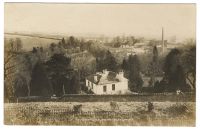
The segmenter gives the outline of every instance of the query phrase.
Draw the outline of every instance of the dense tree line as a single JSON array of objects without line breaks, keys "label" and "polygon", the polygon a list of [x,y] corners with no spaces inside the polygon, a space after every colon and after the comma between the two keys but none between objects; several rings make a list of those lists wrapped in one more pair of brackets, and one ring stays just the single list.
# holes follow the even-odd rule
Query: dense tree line
[{"label": "dense tree line", "polygon": [[[64,93],[74,94],[72,93],[78,93],[80,89],[78,81],[77,81],[79,73],[71,68],[70,79],[66,80],[67,76],[62,75],[56,76],[61,72],[65,70],[65,74],[69,74],[69,71],[62,68],[67,68],[71,61],[68,57],[64,56],[64,48],[59,44],[65,42],[63,38],[58,44],[52,43],[49,48],[37,47],[33,47],[32,51],[28,52],[23,50],[23,47],[21,39],[17,38],[15,39],[5,40],[5,55],[4,74],[4,78],[5,86],[4,90],[5,96],[5,102],[11,98],[26,96],[50,96],[53,94],[59,95],[64,94],[63,89],[68,90]],[[61,89],[62,84],[62,94],[60,91],[56,91]],[[55,65],[54,67],[55,62],[59,62]],[[53,77],[52,73],[56,74]],[[51,77],[54,81],[50,80]],[[60,71],[56,71],[59,70],[60,68]],[[56,89],[55,87],[56,84]],[[64,89],[63,87],[64,84]]]},{"label": "dense tree line", "polygon": [[[136,92],[141,92],[143,81],[141,76],[141,72],[151,77],[153,88],[153,92],[164,92],[166,91],[173,92],[179,89],[183,91],[188,91],[189,89],[196,90],[196,45],[176,49],[172,49],[165,57],[160,57],[156,46],[153,47],[152,56],[148,57],[147,61],[140,55],[131,55],[127,58],[124,59],[121,65],[119,65],[112,53],[107,49],[91,40],[87,41],[70,36],[70,37],[61,40],[57,43],[51,43],[48,48],[38,47],[33,47],[32,51],[28,52],[24,50],[21,39],[17,38],[15,39],[5,40],[5,48],[4,77],[5,89],[4,87],[5,98],[9,99],[9,97],[32,96],[50,96],[54,94],[57,96],[61,96],[64,94],[76,94],[80,92],[80,86],[79,82],[84,80],[87,75],[106,69],[112,71],[117,72],[121,69],[123,69],[125,73],[125,77],[129,79],[129,90]],[[71,54],[86,51],[92,55],[89,56],[94,58],[94,61],[90,61],[83,63],[76,69],[72,63],[72,58],[67,55]],[[159,82],[154,79],[157,76],[163,76],[163,79]],[[88,60],[85,56],[84,60]],[[80,48],[77,51],[76,48]]]},{"label": "dense tree line", "polygon": [[143,38],[136,38],[133,36],[123,36],[119,37],[121,36],[116,36],[116,38],[115,36],[109,44],[111,46],[117,48],[121,46],[122,45],[127,45],[132,46],[136,43],[142,42],[143,40]]},{"label": "dense tree line", "polygon": [[[160,62],[156,46],[154,46],[152,53],[152,59],[147,66],[147,71],[145,72],[142,71],[139,59],[138,59],[137,55],[131,55],[127,58],[129,59],[124,59],[122,63],[122,68],[125,72],[125,76],[129,79],[129,87],[131,91],[141,91],[142,83],[142,79],[140,73],[144,72],[144,75],[150,77],[149,87],[147,91],[145,90],[147,92],[174,92],[177,90],[186,91],[195,90],[196,72],[196,47],[194,46],[188,46],[185,48],[173,49],[160,61],[164,62]],[[157,77],[157,76],[161,76],[164,78],[160,81],[155,81],[155,77]]]},{"label": "dense tree line", "polygon": [[154,79],[158,76],[163,76],[163,71],[161,67],[162,67],[161,64],[162,66],[160,59],[159,61],[159,56],[158,51],[156,46],[153,47],[152,55],[152,59],[148,65],[147,66],[147,72],[145,73],[144,74],[150,77],[150,81],[149,84],[150,86],[154,86],[156,80]]},{"label": "dense tree line", "polygon": [[124,59],[122,63],[122,66],[121,66],[124,71],[125,71],[125,75],[129,80],[129,89],[132,91],[136,92],[140,92],[141,88],[142,88],[143,80],[142,80],[140,72],[141,72],[140,61],[137,55],[129,55],[128,59]]},{"label": "dense tree line", "polygon": [[11,97],[20,95],[19,94],[15,92],[22,92],[22,91],[18,89],[24,89],[26,92],[26,94],[23,93],[22,95],[25,96],[29,95],[30,88],[28,84],[29,78],[30,77],[25,75],[29,75],[29,71],[27,71],[27,68],[25,64],[27,64],[29,60],[25,60],[26,57],[27,59],[27,53],[23,51],[22,46],[23,48],[22,42],[20,38],[15,38],[17,39],[5,39],[4,62],[4,88],[5,100],[7,100]]},{"label": "dense tree line", "polygon": [[188,91],[195,90],[196,72],[196,47],[194,46],[187,46],[186,48],[182,49],[183,48],[177,49],[172,49],[165,58],[164,60],[163,69],[164,73],[163,78],[160,82],[155,82],[154,88],[153,92],[173,92],[177,90],[186,91]]},{"label": "dense tree line", "polygon": [[183,66],[183,68],[185,72],[185,76],[188,81],[189,85],[190,83],[191,89],[195,90],[196,88],[196,46],[192,45],[194,46],[188,46],[186,50],[184,50],[184,53],[182,55],[182,61],[181,59]]},{"label": "dense tree line", "polygon": [[62,54],[54,54],[51,58],[51,59],[44,63],[38,63],[35,67],[33,71],[31,83],[31,95],[34,96],[51,96],[54,94],[57,96],[61,96],[65,94],[75,94],[80,92],[79,83],[78,77],[79,77],[77,72],[73,70],[73,69],[70,64],[71,60],[71,59],[66,57]]},{"label": "dense tree line", "polygon": [[103,71],[104,69],[108,69],[106,70],[117,72],[118,70],[118,66],[115,58],[110,51],[102,51],[100,55],[96,57],[96,71]]}]

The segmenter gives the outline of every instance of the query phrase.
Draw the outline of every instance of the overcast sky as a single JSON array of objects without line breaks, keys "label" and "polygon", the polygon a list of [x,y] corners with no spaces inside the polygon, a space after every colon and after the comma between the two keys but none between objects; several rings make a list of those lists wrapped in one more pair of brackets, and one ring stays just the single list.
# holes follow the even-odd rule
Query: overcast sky
[{"label": "overcast sky", "polygon": [[5,3],[5,32],[27,32],[59,34],[85,34],[83,35],[92,34],[102,34],[110,36],[117,35],[130,35],[159,38],[161,35],[161,29],[163,25],[166,37],[176,36],[178,38],[184,38],[195,37],[196,21],[196,11],[195,4],[61,4],[27,3]]}]

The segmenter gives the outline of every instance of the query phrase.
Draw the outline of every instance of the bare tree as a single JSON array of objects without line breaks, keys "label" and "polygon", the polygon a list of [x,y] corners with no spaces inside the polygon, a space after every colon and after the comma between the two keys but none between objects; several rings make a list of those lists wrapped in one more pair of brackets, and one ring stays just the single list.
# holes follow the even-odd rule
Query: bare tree
[{"label": "bare tree", "polygon": [[190,83],[191,88],[195,90],[196,86],[196,46],[191,46],[187,47],[187,50],[183,53],[182,58],[182,62],[185,72],[186,76],[186,80],[187,78],[189,85]]},{"label": "bare tree", "polygon": [[5,84],[5,89],[7,96],[12,96],[14,95],[14,91],[13,84],[12,85],[13,79],[15,77],[13,77],[16,72],[19,71],[19,67],[21,63],[18,59],[17,61],[17,59],[22,52],[21,49],[22,51],[22,43],[20,39],[18,37],[16,40],[10,39],[7,43],[7,40],[5,40],[5,50],[4,54],[5,52],[4,59],[4,78],[5,82],[8,82],[6,83]]}]

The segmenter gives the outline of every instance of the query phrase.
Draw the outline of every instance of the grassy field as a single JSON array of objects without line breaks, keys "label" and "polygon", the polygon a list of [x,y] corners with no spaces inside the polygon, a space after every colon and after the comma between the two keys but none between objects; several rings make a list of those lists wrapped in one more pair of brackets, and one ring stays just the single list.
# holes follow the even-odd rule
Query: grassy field
[{"label": "grassy field", "polygon": [[[147,103],[143,102],[117,102],[113,107],[112,102],[81,102],[83,103],[77,102],[33,102],[31,103],[5,103],[4,108],[4,123],[8,125],[123,125],[146,126],[195,126],[195,102],[153,102],[154,107],[153,111],[149,112],[147,107]],[[79,111],[74,111],[74,105],[82,105]]]},{"label": "grassy field", "polygon": [[35,37],[30,37],[15,35],[5,35],[5,37],[6,37],[8,41],[7,41],[8,43],[9,39],[11,39],[20,38],[22,42],[23,48],[24,50],[28,50],[29,51],[33,49],[33,47],[46,47],[50,45],[52,43],[58,43],[59,41],[60,40],[50,39],[46,39]]}]

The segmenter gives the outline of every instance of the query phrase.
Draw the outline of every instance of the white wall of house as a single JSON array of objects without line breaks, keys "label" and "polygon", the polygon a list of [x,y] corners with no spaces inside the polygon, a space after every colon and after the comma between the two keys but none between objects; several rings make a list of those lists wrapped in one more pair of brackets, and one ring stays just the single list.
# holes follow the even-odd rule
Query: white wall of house
[{"label": "white wall of house", "polygon": [[93,89],[93,88],[96,84],[93,83],[86,79],[86,86],[89,90],[92,89]]},{"label": "white wall of house", "polygon": [[[118,82],[106,84],[97,85],[93,83],[86,79],[86,87],[87,85],[88,89],[90,89],[96,94],[118,94],[126,90],[128,90],[128,81],[129,80],[125,79],[121,82]],[[103,88],[106,87],[106,89]]]}]

